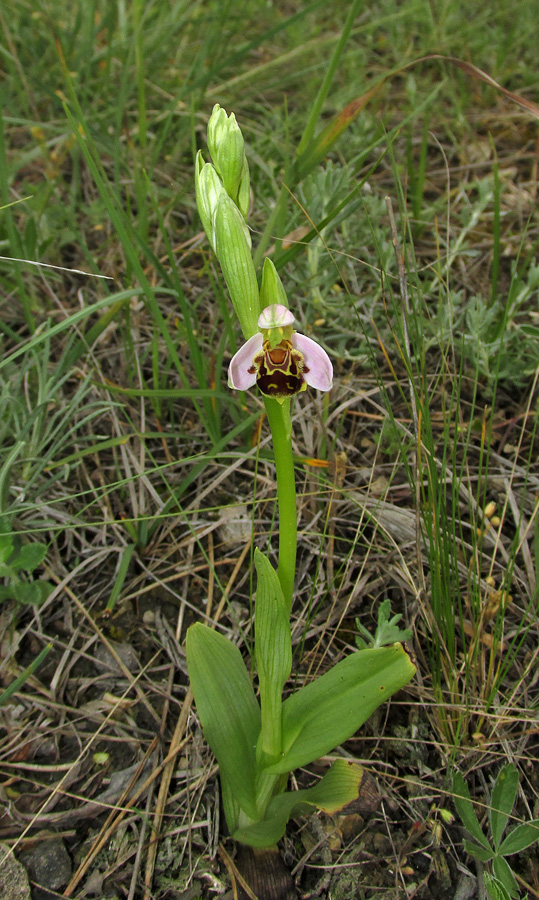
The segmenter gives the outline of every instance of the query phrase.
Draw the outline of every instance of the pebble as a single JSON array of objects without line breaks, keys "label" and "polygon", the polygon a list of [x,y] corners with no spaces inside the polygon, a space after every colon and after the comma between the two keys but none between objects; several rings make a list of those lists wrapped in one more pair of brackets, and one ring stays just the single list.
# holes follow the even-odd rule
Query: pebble
[{"label": "pebble", "polygon": [[[140,668],[139,658],[135,650],[131,644],[127,643],[120,643],[110,642],[119,658],[127,669],[132,673],[138,672]],[[104,667],[119,675],[123,674],[121,669],[118,663],[112,654],[104,644],[98,644],[94,653],[95,660],[100,668]]]},{"label": "pebble", "polygon": [[30,848],[22,852],[19,857],[27,871],[31,880],[37,883],[40,887],[54,891],[58,891],[66,885],[70,879],[72,872],[72,863],[63,840],[59,838],[53,838],[38,841]]},{"label": "pebble", "polygon": [[30,886],[28,876],[24,867],[15,857],[6,844],[0,844],[0,895],[3,900],[31,900]]}]

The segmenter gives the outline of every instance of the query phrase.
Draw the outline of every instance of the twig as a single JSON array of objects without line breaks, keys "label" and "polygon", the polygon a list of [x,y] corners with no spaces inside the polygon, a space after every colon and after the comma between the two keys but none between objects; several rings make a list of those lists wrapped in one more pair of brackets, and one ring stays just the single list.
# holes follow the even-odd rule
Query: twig
[{"label": "twig", "polygon": [[120,810],[112,809],[101,830],[101,834],[95,841],[91,849],[73,876],[64,893],[64,897],[70,897],[93,861],[106,842],[116,829],[119,823],[134,804],[138,798],[148,787],[148,779],[144,784],[135,794],[127,804],[123,806],[132,789],[139,779],[146,763],[150,758],[157,744],[157,737],[155,737],[148,748],[143,759],[130,780],[119,802]]},{"label": "twig", "polygon": [[154,835],[150,841],[146,863],[144,900],[150,900],[154,869],[167,799],[175,764],[175,759],[178,751],[183,745],[182,739],[187,723],[193,699],[190,689],[186,695],[170,746],[169,757],[173,754],[164,768],[156,805],[153,821]]}]

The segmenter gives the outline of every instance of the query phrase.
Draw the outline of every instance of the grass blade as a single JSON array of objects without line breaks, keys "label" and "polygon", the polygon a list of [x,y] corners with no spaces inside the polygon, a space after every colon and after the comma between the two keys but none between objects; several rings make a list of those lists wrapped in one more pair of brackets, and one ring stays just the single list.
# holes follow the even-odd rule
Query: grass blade
[{"label": "grass blade", "polygon": [[6,704],[11,697],[22,687],[29,677],[33,675],[38,668],[52,649],[52,643],[49,643],[42,649],[38,655],[22,673],[4,690],[0,696],[0,707]]}]

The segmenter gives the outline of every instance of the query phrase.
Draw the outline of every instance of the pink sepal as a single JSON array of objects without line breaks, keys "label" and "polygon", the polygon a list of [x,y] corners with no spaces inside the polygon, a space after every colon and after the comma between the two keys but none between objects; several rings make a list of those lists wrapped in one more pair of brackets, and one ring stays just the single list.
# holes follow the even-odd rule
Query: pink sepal
[{"label": "pink sepal", "polygon": [[256,384],[256,372],[248,372],[253,365],[253,359],[256,354],[262,350],[263,341],[263,337],[261,333],[257,333],[247,340],[239,349],[230,362],[228,372],[228,386],[233,389],[240,390],[246,390],[252,387]]},{"label": "pink sepal", "polygon": [[300,333],[294,332],[291,337],[292,346],[298,350],[303,354],[305,362],[305,367],[310,371],[304,371],[303,376],[306,383],[313,388],[324,391],[328,391],[332,388],[333,372],[332,364],[328,355],[318,343],[306,336]]}]

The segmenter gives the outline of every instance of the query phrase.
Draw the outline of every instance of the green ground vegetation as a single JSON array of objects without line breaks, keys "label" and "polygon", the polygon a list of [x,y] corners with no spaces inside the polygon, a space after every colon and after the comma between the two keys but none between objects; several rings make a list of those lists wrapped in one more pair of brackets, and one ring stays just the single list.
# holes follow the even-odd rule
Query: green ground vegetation
[{"label": "green ground vegetation", "polygon": [[[343,748],[375,771],[386,805],[339,826],[339,841],[309,837],[309,822],[291,824],[286,846],[303,891],[320,889],[321,896],[448,898],[477,876],[480,895],[494,883],[488,859],[478,868],[452,815],[455,771],[484,826],[497,774],[509,764],[519,787],[507,816],[512,827],[538,818],[537,695],[539,572],[539,288],[537,6],[535,0],[508,2],[288,2],[7,0],[0,13],[2,64],[0,136],[0,508],[1,526],[0,687],[7,691],[0,709],[0,762],[5,804],[0,831],[18,850],[45,828],[61,833],[74,860],[70,896],[81,896],[90,878],[101,879],[108,897],[207,896],[229,876],[213,864],[219,831],[214,768],[189,704],[183,643],[188,624],[212,621],[247,654],[251,645],[252,553],[275,546],[276,513],[271,448],[260,397],[229,392],[225,367],[242,339],[194,204],[194,160],[215,102],[236,114],[246,139],[252,186],[250,220],[257,264],[270,254],[282,278],[302,332],[315,335],[334,359],[335,385],[329,397],[303,393],[294,403],[294,433],[300,539],[293,633],[295,685],[330,667],[366,630],[375,635],[379,606],[388,599],[418,663],[418,678]],[[515,896],[539,897],[539,870],[533,847],[510,857]],[[137,765],[150,781],[149,791],[124,812]],[[353,887],[342,887],[351,870],[339,862],[361,862]]]}]

